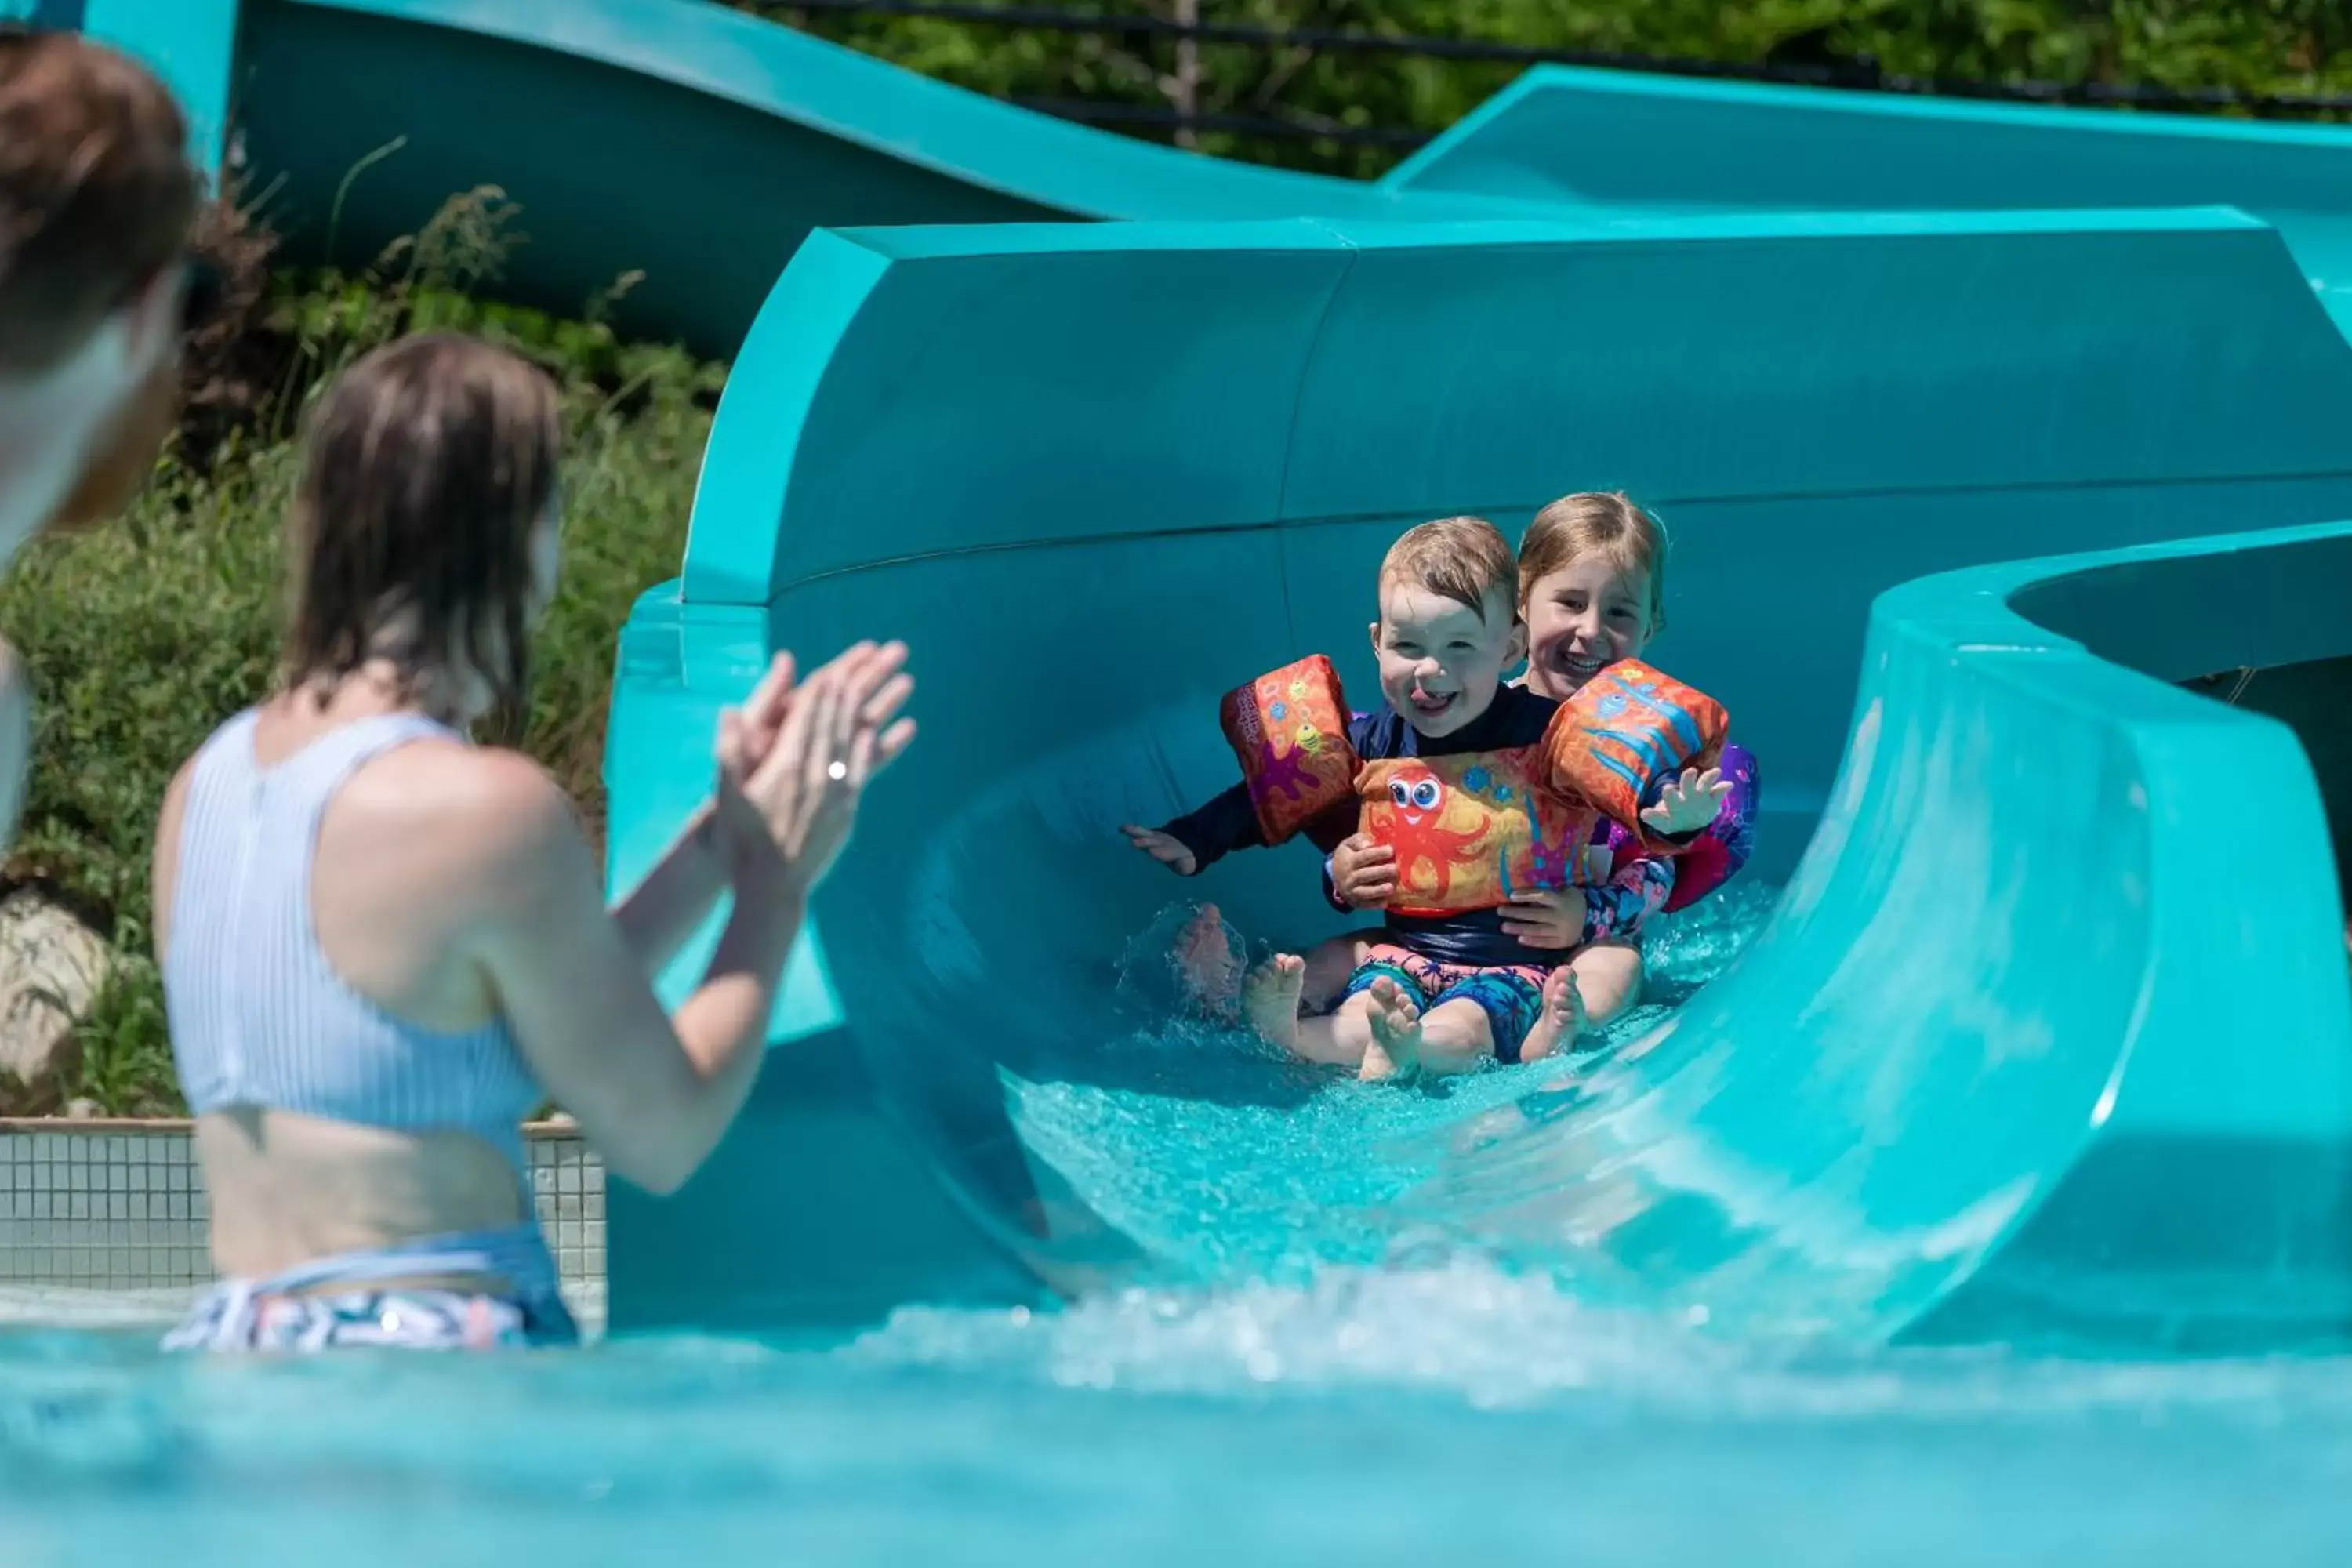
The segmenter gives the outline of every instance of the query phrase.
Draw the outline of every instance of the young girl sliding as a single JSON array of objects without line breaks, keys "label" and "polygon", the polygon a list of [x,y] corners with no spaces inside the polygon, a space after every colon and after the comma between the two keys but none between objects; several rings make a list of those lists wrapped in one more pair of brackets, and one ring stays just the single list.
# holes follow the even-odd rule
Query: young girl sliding
[{"label": "young girl sliding", "polygon": [[[1673,858],[1640,854],[1621,828],[1589,847],[1582,885],[1524,895],[1503,907],[1503,924],[1540,964],[1566,964],[1571,994],[1569,1027],[1538,1032],[1522,1057],[1530,1060],[1571,1047],[1579,1034],[1609,1023],[1639,1000],[1643,978],[1641,928],[1660,909],[1681,906],[1719,885],[1745,862],[1752,844],[1756,785],[1755,759],[1737,745],[1727,748],[1721,767],[1669,781],[1659,805],[1685,821],[1709,798],[1717,805],[1692,848]],[[1518,552],[1518,608],[1528,645],[1527,672],[1516,682],[1540,697],[1564,700],[1612,663],[1639,657],[1664,625],[1665,542],[1655,519],[1621,492],[1584,492],[1563,497],[1540,510],[1523,537]],[[1360,833],[1337,847],[1327,868],[1332,902],[1349,909],[1380,910],[1397,889],[1394,854]],[[1373,930],[1348,933],[1317,946],[1307,954],[1301,1007],[1310,1016],[1328,1009],[1385,933]],[[1179,958],[1190,967],[1226,945],[1222,917],[1208,905],[1186,933]],[[1677,866],[1685,884],[1677,897]]]}]

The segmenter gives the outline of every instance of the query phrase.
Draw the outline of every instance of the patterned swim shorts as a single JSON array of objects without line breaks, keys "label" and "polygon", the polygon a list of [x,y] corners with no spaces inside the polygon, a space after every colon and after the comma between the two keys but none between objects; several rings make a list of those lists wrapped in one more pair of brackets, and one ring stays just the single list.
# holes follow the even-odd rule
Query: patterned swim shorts
[{"label": "patterned swim shorts", "polygon": [[561,1302],[539,1303],[449,1289],[357,1290],[327,1294],[259,1296],[234,1283],[215,1287],[163,1341],[164,1351],[313,1352],[346,1349],[491,1350],[578,1342],[578,1330]]},{"label": "patterned swim shorts", "polygon": [[1342,998],[1368,990],[1376,980],[1386,977],[1402,985],[1424,1015],[1444,1002],[1459,999],[1473,1002],[1486,1014],[1496,1058],[1506,1064],[1518,1062],[1523,1043],[1541,1015],[1543,987],[1552,969],[1542,965],[1475,966],[1444,963],[1399,946],[1382,943],[1370,946],[1364,963],[1352,974]]},{"label": "patterned swim shorts", "polygon": [[[165,1351],[312,1352],[353,1348],[484,1350],[578,1343],[580,1330],[562,1298],[555,1266],[537,1225],[526,1220],[511,1226],[430,1237],[314,1259],[265,1279],[228,1278],[209,1288],[163,1342]],[[456,1288],[407,1283],[441,1277],[458,1280]],[[478,1279],[482,1289],[462,1288]]]}]

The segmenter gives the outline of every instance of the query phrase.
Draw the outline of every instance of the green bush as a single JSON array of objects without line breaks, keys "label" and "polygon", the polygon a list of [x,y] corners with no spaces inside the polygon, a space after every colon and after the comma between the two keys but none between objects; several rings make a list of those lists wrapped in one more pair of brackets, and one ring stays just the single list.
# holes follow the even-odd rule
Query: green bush
[{"label": "green bush", "polygon": [[[564,322],[478,300],[471,292],[493,268],[451,265],[430,232],[362,277],[279,277],[258,331],[277,336],[276,386],[198,468],[168,452],[150,489],[121,521],[84,535],[35,545],[0,584],[0,630],[22,650],[36,689],[35,760],[24,819],[6,869],[10,883],[37,885],[79,910],[117,950],[117,973],[77,1030],[83,1061],[67,1089],[121,1116],[178,1112],[151,938],[150,858],[157,809],[171,775],[217,723],[271,689],[283,604],[280,523],[296,482],[299,408],[336,368],[376,343],[425,326],[454,326],[509,343],[549,366],[564,387],[567,424],[565,568],[561,592],[535,636],[533,706],[523,745],[571,789],[593,831],[602,828],[601,755],[616,632],[638,592],[677,571],[711,405],[724,372],[675,350],[615,342],[592,300],[583,321]],[[496,205],[478,192],[452,203],[443,218],[462,225]]]},{"label": "green bush", "polygon": [[[2284,95],[2352,94],[2352,9],[2337,0],[1195,0],[1198,20],[1281,32],[1328,31],[1475,39],[1525,47],[1750,65],[1853,66],[1869,58],[1890,74],[1951,80],[2095,82]],[[1521,68],[1514,64],[1223,43],[1201,44],[1189,87],[1171,37],[1137,32],[1078,33],[802,5],[788,0],[726,0],[729,4],[990,95],[1172,107],[1188,94],[1200,113],[1285,119],[1307,127],[1442,130],[1509,82]],[[1197,145],[1211,153],[1361,177],[1378,175],[1403,154],[1395,147],[1219,131],[1202,133]],[[1045,0],[1045,8],[1106,16],[1181,16],[1180,0]],[[1034,9],[1038,0],[983,0]]]}]

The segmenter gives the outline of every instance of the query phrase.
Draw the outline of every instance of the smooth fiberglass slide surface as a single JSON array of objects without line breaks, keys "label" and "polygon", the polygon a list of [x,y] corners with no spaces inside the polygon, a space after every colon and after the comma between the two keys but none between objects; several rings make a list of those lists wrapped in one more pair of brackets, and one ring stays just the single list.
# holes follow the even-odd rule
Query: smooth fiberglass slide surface
[{"label": "smooth fiberglass slide surface", "polygon": [[[2153,1274],[2201,1286],[2164,1298],[2165,1331],[2182,1341],[2242,1334],[2265,1282],[2302,1285],[2289,1316],[2340,1322],[2344,1014],[2312,947],[2335,900],[2314,793],[2284,730],[2161,689],[2001,608],[1996,578],[1899,584],[2000,560],[2325,521],[2352,511],[2352,362],[2273,230],[2233,212],[1760,216],[1614,225],[1053,225],[818,233],[777,282],[723,396],[680,580],[647,594],[625,634],[608,751],[614,879],[634,876],[703,792],[711,723],[779,645],[815,654],[858,635],[905,636],[921,677],[922,740],[876,792],[793,972],[760,1090],[707,1178],[667,1202],[615,1190],[611,1257],[614,1324],[856,1323],[908,1301],[1014,1300],[1055,1288],[1383,1255],[1404,1225],[1721,1323],[1878,1339],[1989,1332],[2021,1302],[2053,1301],[2090,1332],[2145,1332],[2146,1300],[2106,1288]],[[1246,854],[1182,884],[1127,849],[1118,825],[1163,819],[1234,777],[1213,717],[1222,690],[1311,650],[1369,692],[1369,588],[1385,544],[1408,523],[1467,509],[1514,531],[1564,489],[1622,485],[1662,510],[1675,541],[1663,664],[1722,698],[1764,764],[1766,816],[1751,879],[1790,889],[1731,971],[1685,1004],[1655,1049],[1577,1085],[1534,1068],[1474,1080],[1450,1107],[1207,1067],[1242,1048],[1161,1029],[1134,995],[1133,943],[1181,899],[1213,897],[1248,934],[1299,943],[1334,930],[1306,851]],[[2182,872],[2188,834],[2232,767],[2283,780],[2282,831],[2314,860],[2268,905]],[[2223,1026],[2193,1013],[2197,967],[2260,952],[2294,967],[2294,984]],[[1298,1192],[1265,1178],[1338,1152],[1412,1177]],[[2210,1224],[2176,1227],[2179,1195],[2148,1164],[2205,1172]],[[2222,1093],[2193,1092],[2200,1038],[2247,1069]],[[1189,1238],[1255,1229],[1280,1243],[1208,1258]]]},{"label": "smooth fiberglass slide surface", "polygon": [[1990,103],[1952,99],[1684,79],[1565,67],[1532,68],[1392,171],[1382,183],[1394,191],[1459,196],[1480,193],[1528,200],[1648,210],[2007,210],[2234,205],[2276,225],[2338,324],[2352,322],[2352,128],[2170,114]]},{"label": "smooth fiberglass slide surface", "polygon": [[812,226],[1055,219],[1488,216],[1528,210],[1507,197],[1420,195],[1183,153],[1015,109],[706,0],[83,0],[59,15],[155,62],[206,124],[233,121],[220,153],[296,259],[359,268],[425,226],[452,196],[491,184],[520,210],[509,231],[520,238],[487,287],[503,298],[574,314],[627,273],[642,274],[614,310],[624,330],[730,356],[784,263]]}]

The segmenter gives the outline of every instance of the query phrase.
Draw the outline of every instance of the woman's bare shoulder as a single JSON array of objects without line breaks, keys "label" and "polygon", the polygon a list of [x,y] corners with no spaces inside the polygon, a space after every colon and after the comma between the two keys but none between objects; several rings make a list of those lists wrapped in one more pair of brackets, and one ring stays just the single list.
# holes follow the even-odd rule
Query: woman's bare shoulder
[{"label": "woman's bare shoulder", "polygon": [[349,783],[353,798],[373,810],[409,815],[418,825],[458,832],[476,826],[502,830],[568,823],[577,826],[570,795],[543,766],[521,752],[439,740],[421,740],[380,756]]},{"label": "woman's bare shoulder", "polygon": [[339,795],[325,828],[348,842],[357,839],[401,848],[428,875],[458,876],[493,887],[585,853],[586,840],[573,802],[551,773],[530,757],[513,751],[426,739],[385,753],[360,771]]}]

